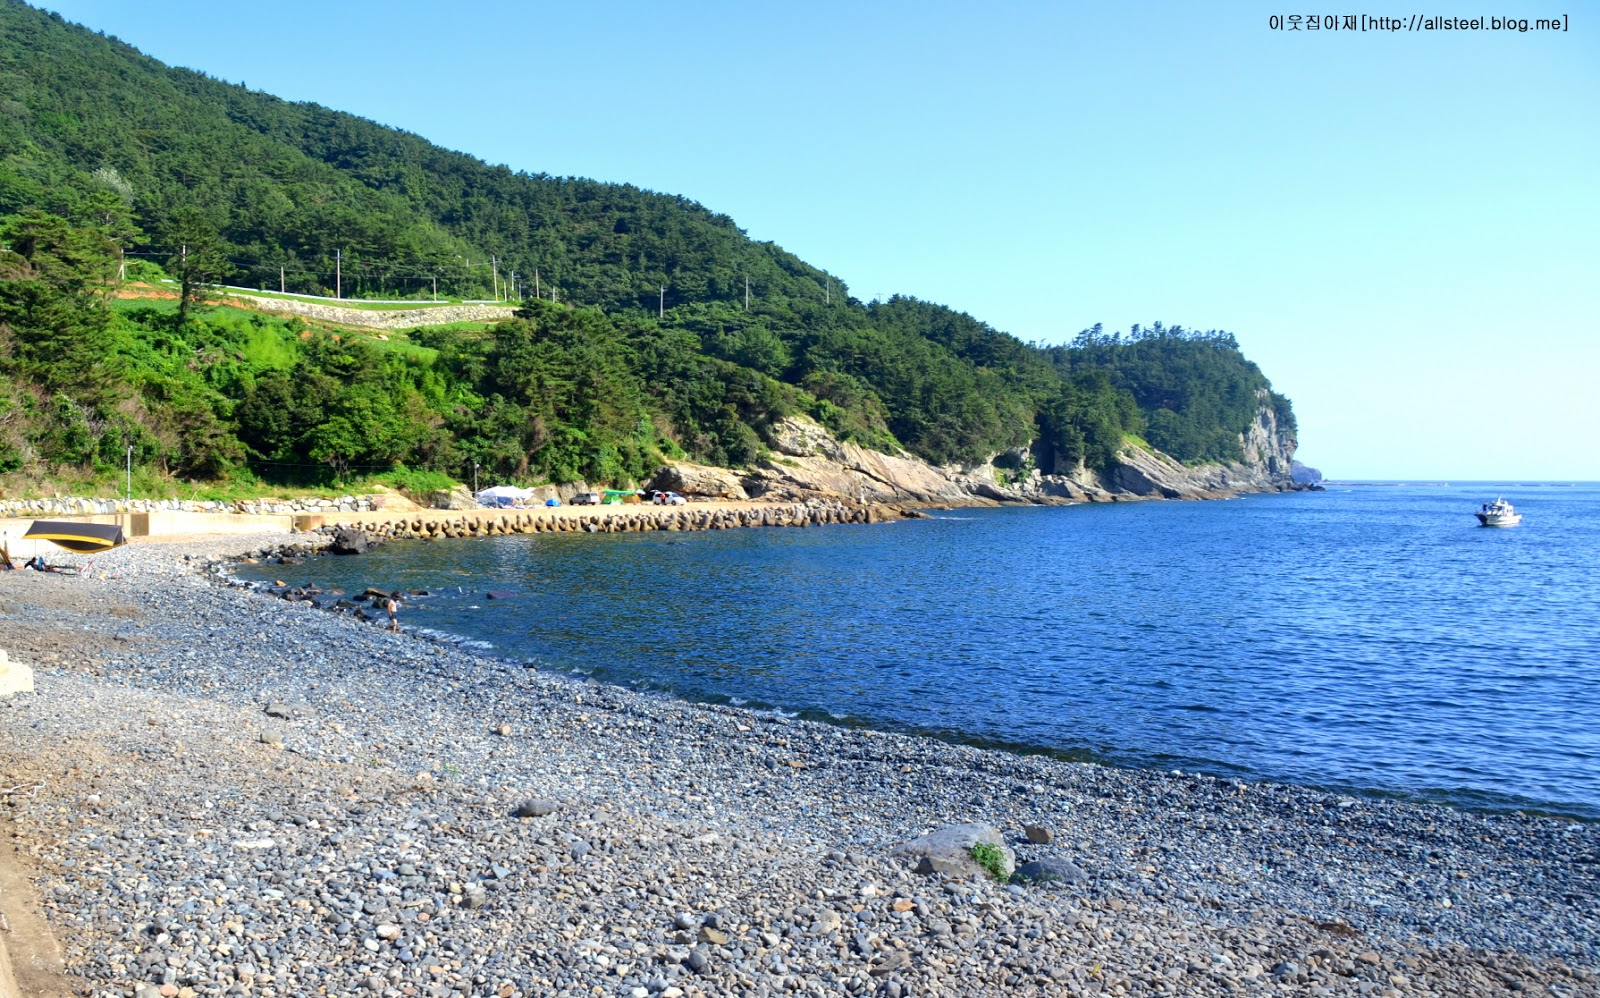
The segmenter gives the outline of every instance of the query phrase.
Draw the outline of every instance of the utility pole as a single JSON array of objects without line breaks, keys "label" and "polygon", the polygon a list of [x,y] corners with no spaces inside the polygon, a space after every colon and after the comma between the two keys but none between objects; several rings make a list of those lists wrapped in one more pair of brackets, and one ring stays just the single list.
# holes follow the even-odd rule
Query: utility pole
[{"label": "utility pole", "polygon": [[497,260],[496,256],[491,257],[492,268],[493,290],[494,298],[498,301],[501,297],[498,283]]},{"label": "utility pole", "polygon": [[432,283],[432,297],[434,301],[438,302],[437,283],[437,276],[436,274],[431,277]]},{"label": "utility pole", "polygon": [[280,293],[286,293],[285,269],[283,265],[280,264]]},{"label": "utility pole", "polygon": [[133,451],[132,444],[127,446],[126,454],[127,464],[127,476],[126,493],[127,501],[131,506],[131,462]]},{"label": "utility pole", "polygon": [[535,277],[535,293],[534,297],[537,299],[541,297],[540,290],[540,272],[538,268],[536,268]]},{"label": "utility pole", "polygon": [[658,319],[664,319],[664,286],[660,286],[660,296],[658,308]]},{"label": "utility pole", "polygon": [[828,279],[825,283],[825,304],[831,304],[831,279]]},{"label": "utility pole", "polygon": [[336,250],[336,298],[342,298],[342,250]]},{"label": "utility pole", "polygon": [[745,277],[745,290],[744,311],[749,312],[750,296],[750,289],[748,277]]}]

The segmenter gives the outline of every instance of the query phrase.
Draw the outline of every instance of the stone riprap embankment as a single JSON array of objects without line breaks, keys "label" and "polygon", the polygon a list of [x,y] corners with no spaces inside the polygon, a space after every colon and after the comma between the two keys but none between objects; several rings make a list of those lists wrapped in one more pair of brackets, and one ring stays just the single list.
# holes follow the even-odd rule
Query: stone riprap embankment
[{"label": "stone riprap embankment", "polygon": [[516,310],[515,306],[487,305],[447,305],[392,309],[355,308],[286,299],[246,296],[231,296],[246,307],[262,311],[296,315],[342,325],[384,329],[402,329],[459,322],[494,322],[511,318]]},{"label": "stone riprap embankment", "polygon": [[380,508],[387,496],[347,495],[338,497],[271,498],[228,501],[62,497],[44,499],[0,500],[0,518],[60,515],[107,515],[131,513],[195,512],[202,513],[287,514],[321,514],[341,512],[365,512]]},{"label": "stone riprap embankment", "polygon": [[[1484,815],[1333,792],[1186,774],[1114,770],[645,695],[481,657],[219,583],[214,558],[281,542],[268,536],[205,545],[143,545],[104,553],[82,577],[0,573],[0,646],[35,664],[37,692],[0,701],[0,761],[14,840],[84,995],[630,996],[1330,995],[1351,996],[1600,995],[1600,825],[1517,814]],[[968,822],[992,827],[1016,860],[1018,880],[1007,884],[895,851],[931,831]]]}]

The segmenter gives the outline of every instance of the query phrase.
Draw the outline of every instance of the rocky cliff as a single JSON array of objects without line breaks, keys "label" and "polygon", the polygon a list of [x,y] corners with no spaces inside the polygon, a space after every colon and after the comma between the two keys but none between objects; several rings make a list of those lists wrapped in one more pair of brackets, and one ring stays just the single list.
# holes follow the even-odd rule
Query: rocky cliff
[{"label": "rocky cliff", "polygon": [[935,467],[905,452],[887,454],[837,440],[822,426],[803,416],[790,417],[771,430],[772,454],[760,465],[739,471],[688,464],[667,465],[650,481],[652,487],[709,497],[795,499],[817,496],[846,500],[907,505],[976,505],[1007,503],[1061,503],[1077,501],[1114,501],[1144,498],[1218,498],[1241,493],[1294,490],[1290,470],[1296,443],[1293,433],[1281,427],[1264,397],[1256,418],[1240,438],[1244,460],[1235,463],[1186,466],[1160,452],[1130,443],[1119,454],[1118,463],[1102,472],[1080,466],[1067,474],[1044,474],[1032,466],[1028,448],[1000,454],[979,465]]}]

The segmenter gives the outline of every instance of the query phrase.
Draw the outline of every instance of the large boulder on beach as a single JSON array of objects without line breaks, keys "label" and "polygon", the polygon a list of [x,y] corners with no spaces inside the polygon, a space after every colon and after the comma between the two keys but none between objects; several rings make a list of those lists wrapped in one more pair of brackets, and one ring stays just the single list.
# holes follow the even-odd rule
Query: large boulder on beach
[{"label": "large boulder on beach", "polygon": [[404,512],[418,511],[422,508],[419,504],[400,492],[380,487],[380,490],[367,497],[373,510]]},{"label": "large boulder on beach", "polygon": [[559,483],[555,486],[558,497],[564,502],[568,502],[576,495],[592,491],[590,486],[585,479],[578,479],[572,482]]},{"label": "large boulder on beach", "polygon": [[1015,870],[1015,855],[1007,845],[1001,832],[993,826],[981,823],[965,823],[944,827],[906,842],[891,850],[891,856],[910,861],[918,872],[964,878],[989,876],[988,872],[973,859],[970,849],[981,843],[995,846],[1001,851],[1003,876],[1008,878]]},{"label": "large boulder on beach", "polygon": [[649,489],[677,492],[686,496],[699,496],[726,499],[742,500],[750,498],[739,475],[727,469],[684,463],[665,465],[646,483]]},{"label": "large boulder on beach", "polygon": [[479,508],[479,504],[470,490],[466,486],[459,485],[447,490],[438,490],[428,493],[426,497],[427,505],[433,509],[456,510],[470,510]]},{"label": "large boulder on beach", "polygon": [[341,527],[333,532],[332,539],[327,548],[328,553],[336,555],[346,555],[365,554],[372,546],[372,542],[366,532],[358,529]]}]

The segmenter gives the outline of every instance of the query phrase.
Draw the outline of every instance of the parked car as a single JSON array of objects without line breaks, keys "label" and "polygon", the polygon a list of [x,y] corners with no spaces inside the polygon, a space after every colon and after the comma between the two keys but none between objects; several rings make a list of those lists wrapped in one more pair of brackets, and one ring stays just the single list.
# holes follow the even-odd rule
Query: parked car
[{"label": "parked car", "polygon": [[667,505],[682,505],[686,504],[686,499],[682,496],[674,492],[666,491],[657,491],[651,500],[654,504]]},{"label": "parked car", "polygon": [[602,502],[599,493],[593,492],[586,492],[574,494],[569,501],[569,505],[598,505]]}]

